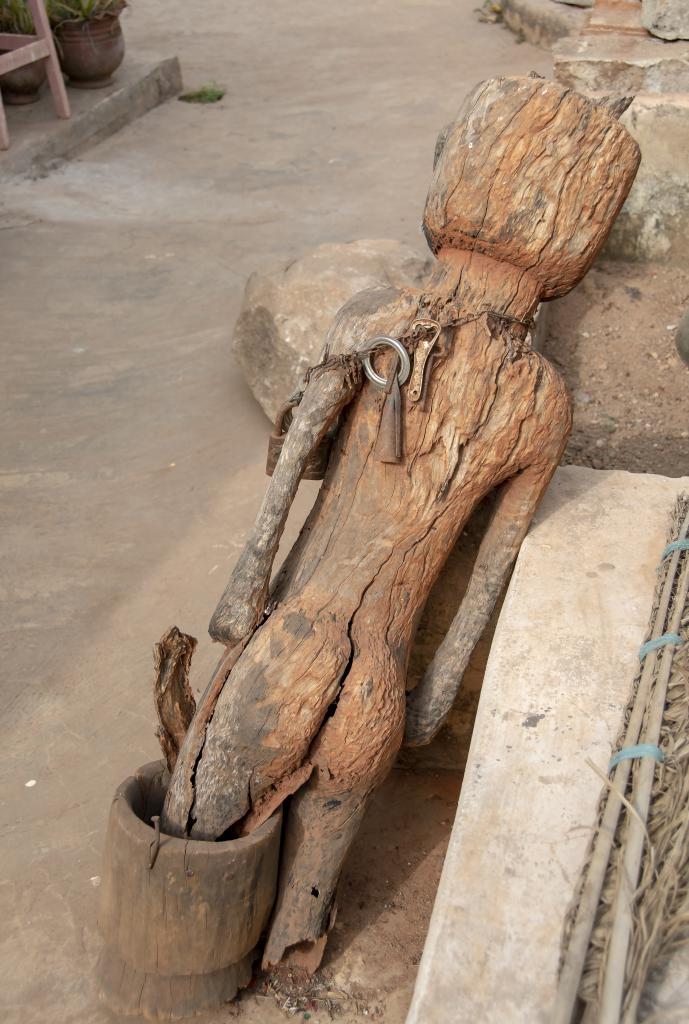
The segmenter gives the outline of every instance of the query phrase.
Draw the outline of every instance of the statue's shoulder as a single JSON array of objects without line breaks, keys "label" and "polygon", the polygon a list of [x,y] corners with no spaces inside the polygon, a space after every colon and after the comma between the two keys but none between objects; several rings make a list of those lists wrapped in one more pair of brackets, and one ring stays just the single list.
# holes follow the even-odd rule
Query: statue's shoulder
[{"label": "statue's shoulder", "polygon": [[419,293],[415,290],[390,286],[377,286],[358,292],[344,304],[336,314],[328,331],[326,341],[327,351],[330,355],[350,352],[362,346],[366,340],[382,334],[401,338],[407,331],[418,310]]}]

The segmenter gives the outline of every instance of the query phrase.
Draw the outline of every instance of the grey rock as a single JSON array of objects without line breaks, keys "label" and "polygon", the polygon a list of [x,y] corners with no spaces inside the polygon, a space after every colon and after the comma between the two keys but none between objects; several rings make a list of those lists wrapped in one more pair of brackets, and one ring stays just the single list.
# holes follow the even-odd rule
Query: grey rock
[{"label": "grey rock", "polygon": [[629,109],[622,115],[621,120],[635,138],[641,148],[642,160],[635,182],[609,237],[605,250],[608,256],[639,260],[662,260],[684,267],[689,256],[689,95],[677,93],[669,95],[637,95]]},{"label": "grey rock", "polygon": [[337,311],[359,291],[381,286],[418,287],[430,271],[433,261],[431,256],[420,254],[410,247],[396,240],[360,240],[348,243],[324,244],[289,264],[264,272],[252,274],[247,283],[233,338],[234,351],[252,392],[268,416],[274,419],[280,407],[295,390],[307,369],[318,362],[322,353],[327,331]]},{"label": "grey rock", "polygon": [[689,6],[685,0],[642,0],[642,11],[641,18],[643,26],[652,34],[666,40],[689,39]]}]

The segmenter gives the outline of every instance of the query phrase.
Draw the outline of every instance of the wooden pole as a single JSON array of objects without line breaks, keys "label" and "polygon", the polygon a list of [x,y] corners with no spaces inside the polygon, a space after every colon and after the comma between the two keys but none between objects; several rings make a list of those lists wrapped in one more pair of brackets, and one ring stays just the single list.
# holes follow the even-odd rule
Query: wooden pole
[{"label": "wooden pole", "polygon": [[[631,760],[623,760],[616,766],[602,819],[594,841],[594,846],[561,970],[552,1024],[572,1024],[577,1001],[577,995],[607,869],[616,833],[622,803],[617,794],[626,792],[632,765]],[[623,747],[631,747],[638,743],[659,652],[651,651],[644,661],[636,697],[624,736]],[[675,586],[680,557],[679,549],[668,560],[655,619],[651,634],[653,640],[664,633],[671,598]],[[678,539],[685,539],[689,532],[689,515],[683,522]]]},{"label": "wooden pole", "polygon": [[[656,766],[655,759],[644,757],[638,765],[633,788],[632,803],[638,815],[626,818],[626,834],[622,842],[623,855],[613,909],[613,915],[608,947],[599,1018],[600,1024],[619,1024],[622,1014],[627,955],[633,920],[632,911],[642,858],[651,793]],[[660,735],[668,683],[674,652],[673,647],[668,645],[663,648],[658,674],[648,709],[641,742],[657,746]],[[689,559],[685,559],[675,598],[674,609],[667,630],[676,634],[681,625],[689,592]]]}]

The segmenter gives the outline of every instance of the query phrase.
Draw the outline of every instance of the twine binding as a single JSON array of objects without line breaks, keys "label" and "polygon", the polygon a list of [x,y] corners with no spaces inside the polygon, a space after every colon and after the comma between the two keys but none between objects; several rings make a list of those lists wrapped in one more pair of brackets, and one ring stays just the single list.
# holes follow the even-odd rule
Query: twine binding
[{"label": "twine binding", "polygon": [[654,744],[642,743],[620,749],[611,759],[608,766],[608,771],[613,770],[621,761],[646,757],[652,757],[659,762],[664,762],[664,755],[660,747]]},{"label": "twine binding", "polygon": [[[637,1020],[656,1020],[652,994],[670,958],[689,946],[689,571],[689,496],[677,499],[669,541],[661,558],[649,632],[662,633],[642,657],[618,741],[619,750],[610,763],[611,781],[601,774],[606,783],[599,807],[599,821],[564,929],[560,982],[552,1024],[572,1024],[577,998],[586,1006],[582,1018],[602,1024],[636,1024]],[[649,804],[641,810],[640,828],[644,834],[640,874],[631,881],[624,867],[631,821],[640,817],[637,807],[637,785],[648,772],[648,756],[659,762],[653,773]],[[616,906],[630,915],[630,931],[623,957],[610,958],[613,932],[616,925]],[[648,744],[629,739],[631,722],[643,714],[637,736],[642,740],[648,733],[652,707],[661,706],[659,729]],[[601,826],[615,801],[625,807],[611,833]],[[600,847],[609,849],[601,890],[590,880],[600,866]],[[654,653],[670,645],[670,658]],[[599,903],[590,904],[591,891]],[[685,1005],[680,1019],[687,1018]]]}]

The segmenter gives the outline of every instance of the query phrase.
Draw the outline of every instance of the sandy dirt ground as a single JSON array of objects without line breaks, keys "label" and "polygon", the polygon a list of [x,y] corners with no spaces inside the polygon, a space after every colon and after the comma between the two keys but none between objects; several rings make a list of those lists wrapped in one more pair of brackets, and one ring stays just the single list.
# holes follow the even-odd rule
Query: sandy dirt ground
[{"label": "sandy dirt ground", "polygon": [[564,461],[600,469],[618,469],[676,477],[686,475],[689,465],[689,369],[677,355],[675,333],[681,316],[689,306],[689,270],[657,264],[637,265],[606,261],[600,261],[573,293],[553,304],[549,334],[544,353],[562,371],[574,400],[574,428]]}]

